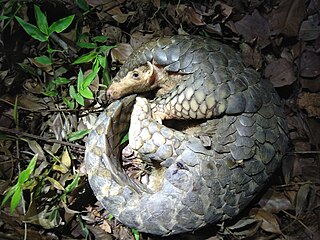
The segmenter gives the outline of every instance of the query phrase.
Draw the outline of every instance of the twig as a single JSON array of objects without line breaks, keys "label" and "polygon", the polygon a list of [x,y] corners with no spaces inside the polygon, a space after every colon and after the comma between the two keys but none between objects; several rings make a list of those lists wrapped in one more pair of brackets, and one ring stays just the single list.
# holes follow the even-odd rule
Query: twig
[{"label": "twig", "polygon": [[27,133],[18,131],[19,130],[9,129],[4,127],[0,127],[0,131],[12,134],[19,136],[22,136],[31,138],[36,139],[47,142],[60,144],[76,148],[85,149],[85,146],[80,145],[67,142],[63,141],[61,141],[53,139],[48,139],[44,137],[39,136]]}]

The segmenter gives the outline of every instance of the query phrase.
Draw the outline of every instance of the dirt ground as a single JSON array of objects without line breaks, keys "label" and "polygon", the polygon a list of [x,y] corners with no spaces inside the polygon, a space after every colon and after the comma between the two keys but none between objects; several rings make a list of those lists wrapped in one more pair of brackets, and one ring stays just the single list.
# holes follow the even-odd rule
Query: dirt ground
[{"label": "dirt ground", "polygon": [[[0,201],[7,201],[1,206],[0,223],[0,239],[199,239],[320,239],[320,86],[320,0],[234,0],[174,1],[86,0],[30,1],[2,0],[0,6]],[[117,221],[97,202],[88,184],[83,162],[85,138],[96,117],[105,105],[104,90],[121,65],[136,48],[152,37],[182,34],[209,36],[230,45],[241,53],[246,66],[254,68],[273,84],[280,96],[284,107],[289,129],[290,146],[280,168],[261,195],[236,220],[209,226],[195,232],[164,238],[136,232]],[[71,24],[62,28],[61,19]],[[22,25],[21,21],[30,29],[28,33]],[[31,161],[36,153],[37,159]]]}]

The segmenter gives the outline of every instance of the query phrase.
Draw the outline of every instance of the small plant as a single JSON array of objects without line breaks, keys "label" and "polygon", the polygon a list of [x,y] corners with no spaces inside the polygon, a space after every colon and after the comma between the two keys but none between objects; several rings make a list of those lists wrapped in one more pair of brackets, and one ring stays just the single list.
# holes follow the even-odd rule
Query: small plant
[{"label": "small plant", "polygon": [[15,185],[8,189],[3,200],[1,204],[2,208],[6,202],[11,198],[10,206],[10,210],[11,214],[12,214],[22,200],[22,193],[24,189],[27,189],[31,182],[30,177],[33,172],[35,168],[38,155],[36,153],[32,159],[29,164],[27,168],[20,173],[18,179],[17,183]]},{"label": "small plant", "polygon": [[47,42],[48,49],[47,50],[49,57],[45,55],[39,56],[34,59],[41,64],[48,65],[52,64],[52,54],[55,50],[51,49],[49,42],[49,38],[54,32],[59,33],[63,31],[70,26],[74,18],[74,14],[69,16],[58,20],[58,21],[54,22],[49,26],[46,16],[37,5],[34,5],[34,10],[37,26],[24,21],[24,20],[17,16],[14,16],[18,22],[29,35],[33,38],[42,42]]}]

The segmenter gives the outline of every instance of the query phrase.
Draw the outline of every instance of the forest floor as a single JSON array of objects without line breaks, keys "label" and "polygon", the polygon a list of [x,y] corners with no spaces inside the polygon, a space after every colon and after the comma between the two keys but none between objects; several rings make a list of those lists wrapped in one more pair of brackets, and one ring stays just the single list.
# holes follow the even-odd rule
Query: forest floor
[{"label": "forest floor", "polygon": [[[2,201],[0,217],[0,239],[209,239],[320,239],[320,31],[320,2],[316,0],[232,0],[180,1],[81,0],[31,1],[1,0],[0,6],[0,201]],[[156,36],[183,34],[208,36],[230,45],[241,52],[245,65],[259,71],[263,77],[271,81],[282,100],[289,128],[290,146],[280,168],[261,196],[254,202],[232,223],[208,226],[195,232],[169,237],[159,237],[137,232],[123,225],[112,217],[95,199],[88,183],[83,161],[86,136],[96,117],[104,107],[104,90],[130,53],[144,42]]]}]

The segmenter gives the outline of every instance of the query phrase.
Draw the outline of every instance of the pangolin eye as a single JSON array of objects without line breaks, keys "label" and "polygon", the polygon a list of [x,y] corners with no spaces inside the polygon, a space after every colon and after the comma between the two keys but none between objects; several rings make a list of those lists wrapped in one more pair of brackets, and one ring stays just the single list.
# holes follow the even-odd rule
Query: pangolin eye
[{"label": "pangolin eye", "polygon": [[134,80],[135,78],[135,80],[139,79],[139,73],[137,72],[133,72],[132,76]]}]

